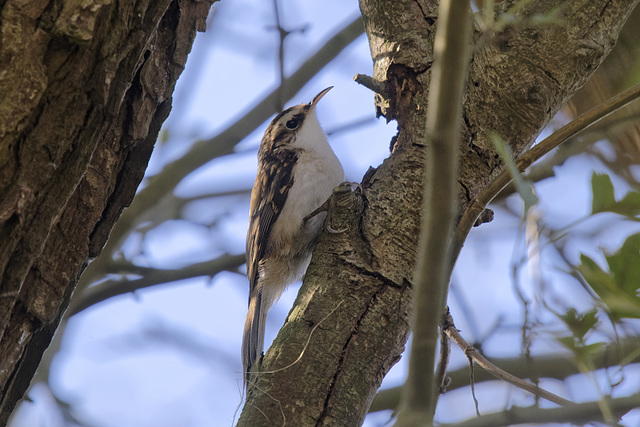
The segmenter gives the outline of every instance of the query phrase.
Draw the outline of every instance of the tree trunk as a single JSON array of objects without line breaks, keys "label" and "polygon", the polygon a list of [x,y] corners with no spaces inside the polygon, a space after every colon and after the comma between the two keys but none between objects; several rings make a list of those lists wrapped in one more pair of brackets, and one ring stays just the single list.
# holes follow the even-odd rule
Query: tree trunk
[{"label": "tree trunk", "polygon": [[[401,356],[409,331],[411,307],[411,285],[416,259],[424,180],[425,115],[438,2],[422,0],[359,0],[374,62],[374,77],[386,87],[387,97],[376,95],[376,108],[389,120],[397,120],[399,130],[389,158],[376,169],[371,169],[362,180],[360,192],[336,195],[331,213],[332,228],[345,232],[323,235],[295,304],[285,324],[251,380],[256,385],[248,397],[238,425],[244,426],[297,425],[360,425],[382,379]],[[587,80],[611,50],[625,20],[636,5],[638,0],[589,0],[573,1],[547,0],[527,3],[518,13],[518,22],[493,35],[477,35],[463,107],[464,124],[460,155],[458,208],[461,214],[471,199],[503,168],[488,135],[492,130],[509,143],[515,155],[524,152],[565,101]],[[560,14],[554,23],[535,24],[534,14],[551,14],[557,8]],[[498,3],[506,8],[510,1]]]},{"label": "tree trunk", "polygon": [[106,0],[53,2],[38,0],[28,2],[7,0],[0,8],[0,425],[4,425],[16,404],[23,395],[68,303],[78,278],[89,260],[99,254],[115,221],[130,202],[142,177],[161,125],[170,110],[175,83],[183,68],[197,30],[203,30],[212,1],[172,0],[117,2]]}]

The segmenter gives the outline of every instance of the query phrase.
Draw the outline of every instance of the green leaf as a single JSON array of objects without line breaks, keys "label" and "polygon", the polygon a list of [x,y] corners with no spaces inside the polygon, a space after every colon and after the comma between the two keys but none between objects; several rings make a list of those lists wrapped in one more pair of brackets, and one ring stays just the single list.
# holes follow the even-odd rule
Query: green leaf
[{"label": "green leaf", "polygon": [[604,212],[609,212],[611,208],[615,205],[614,188],[609,176],[605,174],[598,174],[594,172],[591,179],[593,197],[592,202],[592,214]]},{"label": "green leaf", "polygon": [[599,342],[587,345],[576,340],[574,336],[569,335],[567,336],[563,336],[556,338],[558,342],[564,346],[573,353],[577,361],[584,365],[589,365],[592,360],[592,356],[602,349],[605,343]]},{"label": "green leaf", "polygon": [[620,249],[612,255],[606,255],[605,257],[609,266],[615,282],[622,292],[631,298],[638,297],[638,291],[640,288],[640,234],[634,234],[628,237]]},{"label": "green leaf", "polygon": [[597,311],[595,308],[580,314],[575,308],[570,308],[564,315],[560,315],[561,320],[565,323],[573,335],[577,340],[582,342],[587,334],[595,327],[598,322],[597,315]]},{"label": "green leaf", "polygon": [[638,221],[636,217],[640,212],[640,193],[636,192],[630,192],[625,195],[622,200],[616,202],[614,194],[614,188],[609,176],[605,174],[600,174],[594,173],[591,180],[593,197],[592,204],[592,214],[604,212],[610,212],[619,214]]},{"label": "green leaf", "polygon": [[621,294],[613,294],[604,299],[603,301],[611,317],[612,321],[618,322],[622,319],[636,319],[640,318],[640,298],[628,298]]},{"label": "green leaf", "polygon": [[580,258],[581,263],[577,268],[578,271],[583,277],[593,290],[601,299],[605,299],[609,294],[615,290],[616,286],[609,272],[605,271],[594,261],[586,255],[582,254]]},{"label": "green leaf", "polygon": [[640,234],[633,234],[627,238],[620,249],[612,254],[604,254],[609,268],[608,271],[603,269],[594,261],[586,255],[581,255],[581,264],[576,268],[600,299],[614,320],[625,318],[640,318]]},{"label": "green leaf", "polygon": [[616,203],[614,212],[629,217],[636,217],[640,212],[640,193],[636,192],[628,192],[622,200]]},{"label": "green leaf", "polygon": [[573,335],[569,335],[565,336],[561,336],[556,338],[559,343],[560,343],[568,349],[575,353],[576,345],[576,341]]},{"label": "green leaf", "polygon": [[592,356],[595,354],[605,346],[605,343],[601,342],[597,342],[592,344],[580,346],[575,349],[574,354],[577,360],[587,365],[590,365],[593,358]]},{"label": "green leaf", "polygon": [[524,178],[513,160],[513,156],[509,145],[505,143],[501,136],[494,132],[491,132],[489,136],[502,160],[514,179],[514,184],[524,203],[524,216],[526,216],[530,209],[538,203],[538,197],[536,196],[534,187],[532,182]]}]

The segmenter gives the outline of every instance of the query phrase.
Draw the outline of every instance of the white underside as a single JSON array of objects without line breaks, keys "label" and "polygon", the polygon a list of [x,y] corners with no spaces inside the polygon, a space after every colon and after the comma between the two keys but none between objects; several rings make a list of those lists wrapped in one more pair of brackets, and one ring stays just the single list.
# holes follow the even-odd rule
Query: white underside
[{"label": "white underside", "polygon": [[294,147],[302,149],[293,172],[294,183],[289,192],[283,209],[273,227],[270,236],[274,248],[279,248],[261,268],[259,281],[262,286],[264,300],[268,308],[280,295],[288,285],[302,278],[309,264],[314,242],[322,228],[327,213],[323,212],[310,219],[303,227],[303,219],[323,204],[331,195],[333,189],[344,181],[344,172],[340,163],[330,147],[313,111],[298,133]]}]

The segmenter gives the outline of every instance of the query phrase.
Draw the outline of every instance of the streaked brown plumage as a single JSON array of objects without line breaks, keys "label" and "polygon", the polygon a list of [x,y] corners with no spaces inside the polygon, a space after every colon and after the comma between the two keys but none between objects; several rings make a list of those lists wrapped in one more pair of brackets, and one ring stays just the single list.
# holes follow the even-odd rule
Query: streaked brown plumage
[{"label": "streaked brown plumage", "polygon": [[324,212],[303,222],[305,217],[324,203],[331,194],[332,189],[344,180],[344,174],[341,164],[331,149],[316,117],[315,105],[332,88],[330,87],[317,94],[311,102],[286,109],[273,119],[264,135],[258,154],[258,171],[252,192],[250,207],[250,223],[246,242],[247,273],[250,285],[249,306],[244,332],[242,351],[245,387],[252,367],[263,351],[266,316],[270,308],[288,285],[302,278],[310,261],[312,252],[326,216]]}]

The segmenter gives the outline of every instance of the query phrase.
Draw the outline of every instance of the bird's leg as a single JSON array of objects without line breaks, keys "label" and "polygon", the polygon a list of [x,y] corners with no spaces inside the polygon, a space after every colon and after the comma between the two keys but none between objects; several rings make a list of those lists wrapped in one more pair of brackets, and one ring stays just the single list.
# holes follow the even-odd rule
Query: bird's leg
[{"label": "bird's leg", "polygon": [[329,213],[330,209],[330,205],[329,200],[331,199],[327,199],[322,205],[303,218],[303,224],[307,225],[306,224],[309,220],[322,212],[326,212]]}]

